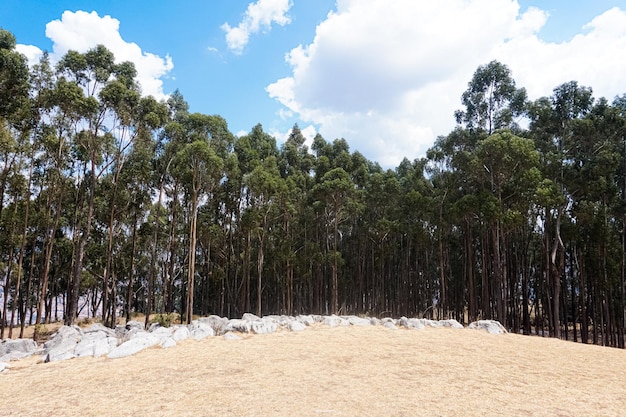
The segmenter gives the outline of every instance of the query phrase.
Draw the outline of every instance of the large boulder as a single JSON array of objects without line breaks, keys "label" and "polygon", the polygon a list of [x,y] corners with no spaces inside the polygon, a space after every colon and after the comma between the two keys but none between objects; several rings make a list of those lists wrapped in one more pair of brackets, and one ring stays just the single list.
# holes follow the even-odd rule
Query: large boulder
[{"label": "large boulder", "polygon": [[0,342],[0,362],[4,362],[12,360],[15,360],[30,356],[37,350],[37,344],[31,339],[18,339],[12,340],[11,339]]},{"label": "large boulder", "polygon": [[192,335],[191,334],[187,326],[182,326],[174,328],[171,338],[176,342],[184,340],[190,337]]},{"label": "large boulder", "polygon": [[98,357],[106,355],[118,345],[118,338],[110,336],[106,331],[92,331],[85,334],[76,345],[74,351],[74,356],[79,357],[89,356]]},{"label": "large boulder", "polygon": [[456,320],[454,319],[449,319],[447,320],[440,320],[439,322],[441,327],[446,327],[456,329],[462,329],[465,327]]},{"label": "large boulder", "polygon": [[307,326],[310,326],[316,323],[316,318],[312,315],[298,315],[295,319],[295,320],[304,324]]},{"label": "large boulder", "polygon": [[424,329],[425,326],[423,321],[421,319],[413,318],[401,317],[397,322],[398,325],[411,329],[415,329],[419,330]]},{"label": "large boulder", "polygon": [[64,360],[72,358],[76,356],[74,352],[77,345],[83,335],[83,331],[77,326],[62,326],[44,345],[44,362],[50,362]]},{"label": "large boulder", "polygon": [[193,320],[191,324],[188,325],[191,337],[192,337],[196,340],[200,340],[209,337],[215,336],[215,333],[213,329],[210,325],[204,323],[197,320]]},{"label": "large boulder", "polygon": [[116,337],[116,333],[114,329],[107,327],[100,323],[95,323],[90,326],[84,329],[83,328],[83,333],[86,335],[93,332],[103,332],[109,337]]},{"label": "large boulder", "polygon": [[484,330],[491,334],[504,334],[508,333],[506,329],[497,321],[490,320],[479,320],[469,324],[468,328],[478,330]]},{"label": "large boulder", "polygon": [[143,350],[153,346],[159,343],[159,339],[147,332],[145,332],[145,335],[139,335],[134,338],[129,340],[125,342],[113,349],[111,351],[108,355],[109,358],[120,358],[130,356],[135,354]]},{"label": "large boulder", "polygon": [[348,316],[344,318],[348,321],[350,325],[357,326],[368,326],[372,325],[371,320],[367,318],[364,318],[356,316]]},{"label": "large boulder", "polygon": [[177,343],[176,342],[172,337],[168,337],[168,338],[161,342],[160,344],[161,348],[168,348],[176,346]]},{"label": "large boulder", "polygon": [[206,324],[212,327],[215,335],[219,335],[224,334],[226,330],[225,330],[228,325],[229,321],[227,318],[220,317],[216,315],[212,315],[208,317],[199,318],[198,321],[204,324]]},{"label": "large boulder", "polygon": [[276,332],[278,328],[278,323],[268,318],[258,320],[251,322],[251,330],[256,334],[268,334]]},{"label": "large boulder", "polygon": [[327,326],[332,327],[345,326],[349,326],[350,322],[344,318],[333,315],[331,316],[327,316],[323,319],[322,323]]},{"label": "large boulder", "polygon": [[173,332],[173,328],[165,327],[158,326],[154,328],[149,333],[155,337],[159,340],[159,344],[161,344],[171,337]]},{"label": "large boulder", "polygon": [[258,316],[251,313],[244,313],[241,319],[245,321],[257,321],[262,319]]},{"label": "large boulder", "polygon": [[241,319],[230,319],[228,323],[224,329],[225,333],[230,331],[244,333],[248,333],[251,331],[252,325],[250,321]]},{"label": "large boulder", "polygon": [[288,329],[291,331],[302,331],[306,329],[306,325],[299,321],[295,320],[294,320],[290,322],[289,321]]}]

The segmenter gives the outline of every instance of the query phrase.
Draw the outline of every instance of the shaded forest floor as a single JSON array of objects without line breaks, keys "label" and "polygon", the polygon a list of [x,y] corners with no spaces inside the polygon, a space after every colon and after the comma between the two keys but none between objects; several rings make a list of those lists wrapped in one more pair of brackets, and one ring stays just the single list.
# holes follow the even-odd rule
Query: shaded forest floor
[{"label": "shaded forest floor", "polygon": [[218,416],[493,416],[508,415],[539,416],[624,415],[626,409],[626,351],[544,338],[515,335],[492,335],[482,331],[445,329],[391,330],[381,327],[330,327],[315,326],[302,332],[283,332],[267,335],[243,335],[243,340],[226,340],[220,336],[199,341],[187,340],[170,349],[152,348],[134,356],[120,359],[84,358],[38,365],[35,357],[12,363],[10,371],[0,374],[0,415],[7,416]]}]

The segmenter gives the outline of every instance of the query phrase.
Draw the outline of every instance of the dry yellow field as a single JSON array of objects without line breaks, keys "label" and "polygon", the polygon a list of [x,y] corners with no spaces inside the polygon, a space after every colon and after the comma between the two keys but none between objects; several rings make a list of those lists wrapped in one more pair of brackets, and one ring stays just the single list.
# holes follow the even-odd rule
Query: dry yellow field
[{"label": "dry yellow field", "polygon": [[297,333],[281,332],[269,335],[246,335],[243,340],[228,340],[218,337],[198,341],[188,340],[171,349],[151,348],[132,357],[119,359],[87,358],[37,365],[35,357],[13,363],[10,371],[0,374],[0,416],[396,416],[626,416],[626,351],[543,338],[514,335],[491,335],[485,332],[465,329],[390,330],[382,327],[348,327],[332,328],[319,326]]}]

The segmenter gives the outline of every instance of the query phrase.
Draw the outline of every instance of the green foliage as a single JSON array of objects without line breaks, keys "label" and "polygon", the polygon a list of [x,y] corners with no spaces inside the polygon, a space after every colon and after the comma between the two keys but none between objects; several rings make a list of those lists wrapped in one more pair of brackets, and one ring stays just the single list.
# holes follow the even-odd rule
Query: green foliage
[{"label": "green foliage", "polygon": [[178,317],[175,313],[159,313],[155,315],[154,316],[151,322],[153,323],[157,323],[159,326],[164,327],[170,327],[176,321]]}]

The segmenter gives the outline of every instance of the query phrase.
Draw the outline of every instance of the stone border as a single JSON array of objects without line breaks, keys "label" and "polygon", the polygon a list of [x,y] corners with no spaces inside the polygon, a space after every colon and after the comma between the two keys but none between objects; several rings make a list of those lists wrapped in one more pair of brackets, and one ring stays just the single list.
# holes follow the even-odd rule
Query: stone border
[{"label": "stone border", "polygon": [[[47,342],[39,346],[32,339],[21,339],[0,341],[0,373],[11,367],[7,362],[39,354],[45,363],[86,356],[116,358],[131,356],[149,347],[158,346],[165,348],[176,346],[177,342],[191,338],[199,340],[209,337],[221,336],[227,340],[240,340],[242,333],[269,334],[280,330],[294,332],[303,331],[309,326],[317,324],[330,327],[349,326],[380,326],[394,330],[401,328],[421,330],[427,327],[461,329],[465,327],[455,320],[433,320],[403,317],[396,319],[387,317],[382,319],[353,316],[335,316],[310,315],[286,316],[272,315],[261,317],[246,312],[241,319],[229,319],[214,315],[197,319],[186,325],[174,325],[165,328],[153,323],[146,332],[142,323],[130,321],[125,325],[118,325],[114,330],[97,323],[83,329],[77,326],[62,326]],[[506,334],[506,330],[499,322],[490,320],[481,320],[469,324],[468,329],[484,330],[493,334]]]}]

